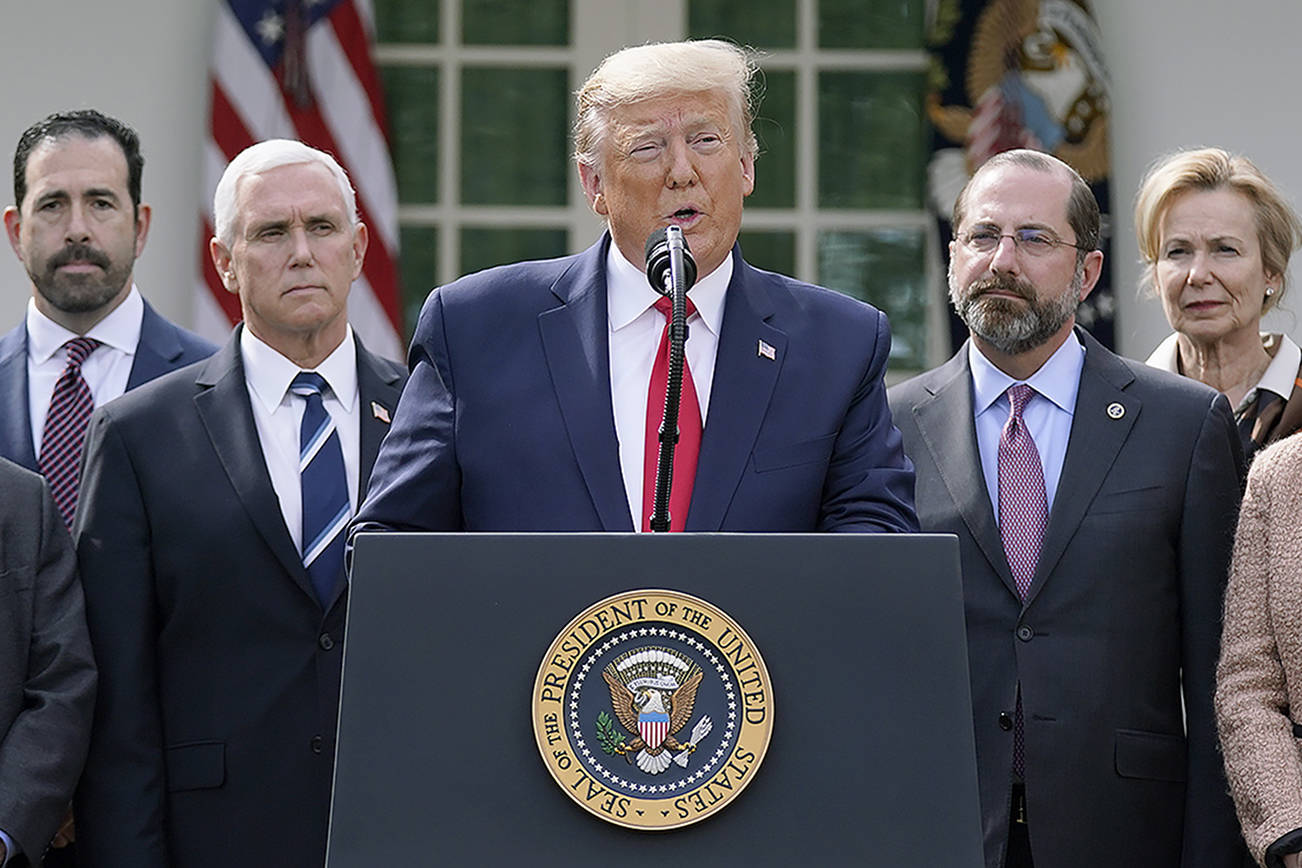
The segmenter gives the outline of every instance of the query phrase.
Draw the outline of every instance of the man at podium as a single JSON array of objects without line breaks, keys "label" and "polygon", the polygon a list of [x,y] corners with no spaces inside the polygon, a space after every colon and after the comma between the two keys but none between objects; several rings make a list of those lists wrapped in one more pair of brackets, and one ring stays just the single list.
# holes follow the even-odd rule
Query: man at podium
[{"label": "man at podium", "polygon": [[688,294],[689,331],[669,517],[671,531],[914,532],[913,470],[887,407],[883,378],[891,345],[884,314],[850,297],[748,266],[737,243],[744,199],[754,189],[757,143],[751,130],[753,61],[740,47],[708,40],[640,46],[613,53],[591,75],[578,94],[575,159],[589,205],[607,221],[607,232],[584,253],[555,260],[519,263],[476,273],[433,291],[424,305],[409,354],[411,376],[352,530],[471,531],[631,531],[649,528],[663,393],[666,319],[642,266],[648,235],[673,225],[681,228],[700,275]]}]

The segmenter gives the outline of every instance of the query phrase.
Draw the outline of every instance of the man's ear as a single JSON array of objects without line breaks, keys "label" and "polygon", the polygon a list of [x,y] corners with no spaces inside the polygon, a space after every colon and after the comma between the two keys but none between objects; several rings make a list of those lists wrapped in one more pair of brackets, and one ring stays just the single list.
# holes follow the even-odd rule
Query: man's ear
[{"label": "man's ear", "polygon": [[590,206],[595,213],[604,217],[608,216],[608,208],[602,190],[602,183],[600,174],[596,168],[580,162],[578,166],[581,183]]},{"label": "man's ear", "polygon": [[211,258],[218,275],[227,291],[238,296],[239,286],[230,251],[216,236],[210,238],[209,249]]},{"label": "man's ear", "polygon": [[3,213],[3,219],[7,235],[11,246],[21,262],[23,258],[20,243],[21,216],[18,208],[14,206],[8,206]]},{"label": "man's ear", "polygon": [[139,258],[144,250],[151,221],[152,213],[151,206],[142,202],[136,209],[135,250],[135,257]]}]

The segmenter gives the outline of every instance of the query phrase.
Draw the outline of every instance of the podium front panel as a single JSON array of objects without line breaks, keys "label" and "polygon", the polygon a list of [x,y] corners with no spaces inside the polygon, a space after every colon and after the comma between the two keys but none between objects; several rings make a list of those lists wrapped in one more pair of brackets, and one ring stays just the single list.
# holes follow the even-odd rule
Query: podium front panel
[{"label": "podium front panel", "polygon": [[[981,836],[957,540],[940,535],[527,534],[366,534],[355,541],[327,868],[444,865],[662,866],[668,864],[758,865],[981,866]],[[721,811],[690,827],[658,832],[630,830],[601,821],[575,804],[556,784],[541,760],[530,720],[534,681],[546,650],[574,616],[599,600],[629,589],[670,588],[702,598],[728,613],[749,635],[769,668],[774,718],[769,749],[748,788]]]}]

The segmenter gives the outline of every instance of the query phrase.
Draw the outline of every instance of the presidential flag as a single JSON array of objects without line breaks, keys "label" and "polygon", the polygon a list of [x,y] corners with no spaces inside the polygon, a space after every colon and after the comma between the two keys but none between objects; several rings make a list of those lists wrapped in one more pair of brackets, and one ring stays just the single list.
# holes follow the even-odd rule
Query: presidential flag
[{"label": "presidential flag", "polygon": [[[946,251],[952,229],[949,222],[955,198],[973,172],[992,155],[1015,148],[1030,148],[1052,154],[1075,168],[1092,187],[1103,215],[1101,245],[1105,258],[1099,282],[1077,312],[1077,321],[1106,346],[1113,347],[1115,303],[1111,283],[1108,123],[1110,81],[1101,51],[1099,29],[1086,0],[939,0],[931,8],[928,32],[931,60],[927,113],[933,127],[933,153],[928,169],[928,199],[940,229],[940,250]],[[966,326],[953,316],[953,343],[956,348],[967,336]]]},{"label": "presidential flag", "polygon": [[373,351],[396,360],[403,357],[401,310],[397,270],[398,245],[397,192],[388,144],[381,88],[370,53],[374,32],[373,11],[369,0],[222,0],[217,5],[211,72],[210,130],[205,145],[200,240],[201,280],[196,293],[196,329],[211,338],[221,341],[240,318],[239,300],[225,290],[210,260],[207,244],[213,233],[211,207],[214,191],[227,162],[247,146],[271,138],[295,138],[332,154],[346,170],[356,190],[360,215],[371,231],[363,271],[349,295],[349,318],[357,335]]}]

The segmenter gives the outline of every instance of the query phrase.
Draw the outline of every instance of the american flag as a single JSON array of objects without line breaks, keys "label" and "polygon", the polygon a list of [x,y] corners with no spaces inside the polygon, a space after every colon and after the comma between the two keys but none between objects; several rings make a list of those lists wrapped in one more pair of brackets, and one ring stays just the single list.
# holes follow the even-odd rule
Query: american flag
[{"label": "american flag", "polygon": [[211,72],[210,128],[205,145],[200,250],[202,276],[197,292],[195,329],[215,340],[222,340],[240,317],[239,300],[224,289],[209,258],[208,240],[213,234],[211,202],[225,164],[247,146],[271,138],[293,138],[331,153],[346,170],[356,190],[361,218],[371,230],[363,272],[350,293],[349,317],[355,331],[370,350],[397,360],[404,357],[397,270],[398,246],[397,193],[388,144],[381,88],[370,54],[375,27],[370,0],[222,0],[217,5]]}]

